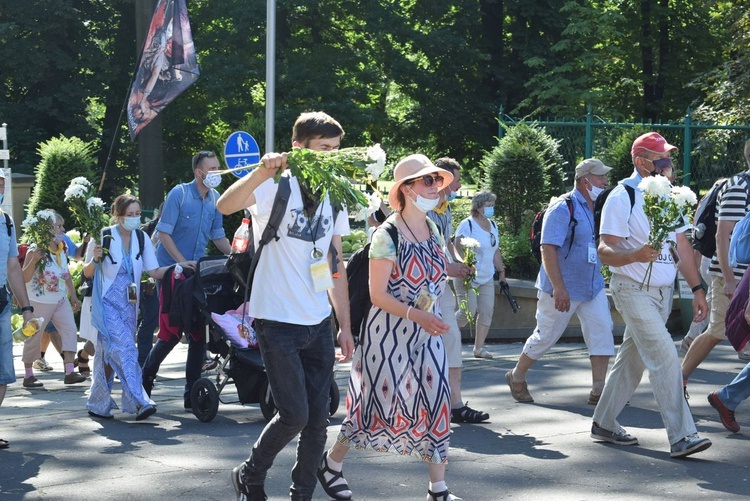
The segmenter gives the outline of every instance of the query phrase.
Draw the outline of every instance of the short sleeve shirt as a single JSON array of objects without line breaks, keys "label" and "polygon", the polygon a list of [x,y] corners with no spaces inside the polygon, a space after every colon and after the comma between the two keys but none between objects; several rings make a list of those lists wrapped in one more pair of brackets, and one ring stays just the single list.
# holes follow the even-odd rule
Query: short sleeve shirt
[{"label": "short sleeve shirt", "polygon": [[[624,250],[635,250],[649,242],[650,225],[643,208],[644,200],[642,192],[637,187],[643,177],[635,171],[631,177],[624,180],[616,187],[612,191],[605,201],[602,211],[600,234],[606,234],[621,237],[618,247]],[[653,267],[650,282],[651,286],[661,287],[674,284],[677,269],[670,248],[670,244],[665,242]],[[643,282],[649,263],[636,262],[621,266],[609,266],[612,273],[624,275],[637,282]],[[630,198],[623,184],[633,187],[635,191],[635,203],[631,211]],[[676,233],[683,233],[689,229],[689,224],[669,234],[668,240],[676,241]]]},{"label": "short sleeve shirt", "polygon": [[5,216],[0,209],[0,285],[4,285],[7,284],[7,260],[10,258],[18,258],[18,253],[17,240],[16,236],[15,225],[11,222],[10,235],[8,234]]},{"label": "short sleeve shirt", "polygon": [[476,266],[476,276],[475,280],[476,284],[482,285],[491,281],[494,275],[495,270],[494,265],[494,256],[499,246],[499,239],[497,226],[492,221],[490,224],[490,232],[484,230],[472,216],[463,220],[456,229],[456,239],[460,242],[460,238],[464,237],[468,237],[476,239],[480,245],[476,250],[477,261]]},{"label": "short sleeve shirt", "polygon": [[[585,198],[577,189],[570,194],[574,217],[576,221],[574,233],[571,224],[571,214],[567,203],[562,197],[551,204],[545,213],[542,227],[541,244],[555,246],[563,281],[571,299],[577,301],[592,301],[604,287],[604,281],[601,272],[601,263],[598,258],[598,252],[594,263],[589,263],[589,248],[595,249],[594,228],[594,215]],[[537,277],[536,288],[551,295],[554,289],[543,265]]]},{"label": "short sleeve shirt", "polygon": [[[730,221],[739,222],[750,210],[750,196],[748,196],[748,177],[745,175],[736,175],[723,186],[718,195],[716,207],[716,221]],[[723,275],[715,252],[709,269],[709,273],[716,276]],[[733,273],[736,280],[740,281],[749,265],[739,262],[737,267],[733,269]]]}]

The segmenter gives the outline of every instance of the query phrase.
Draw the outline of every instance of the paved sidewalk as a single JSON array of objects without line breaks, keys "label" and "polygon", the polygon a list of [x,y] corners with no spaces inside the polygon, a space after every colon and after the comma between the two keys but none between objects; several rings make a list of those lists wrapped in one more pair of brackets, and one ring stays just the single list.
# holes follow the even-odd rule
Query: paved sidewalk
[{"label": "paved sidewalk", "polygon": [[[488,346],[497,356],[491,361],[470,358],[470,346],[465,345],[464,396],[472,407],[490,412],[492,421],[479,425],[453,425],[447,485],[466,501],[514,499],[574,500],[745,499],[750,489],[750,449],[747,434],[732,434],[723,429],[705,395],[731,380],[744,365],[728,345],[718,346],[694,375],[690,387],[692,409],[701,435],[713,440],[711,449],[685,460],[669,459],[669,445],[646,377],[620,418],[624,427],[641,441],[639,446],[621,447],[593,442],[589,436],[593,407],[586,405],[591,373],[583,344],[560,344],[529,373],[530,391],[537,402],[520,405],[511,398],[503,376],[520,353],[520,343]],[[221,404],[216,419],[205,424],[181,409],[186,345],[179,345],[165,362],[153,394],[159,412],[141,423],[117,411],[113,420],[100,421],[89,418],[84,407],[89,383],[64,387],[62,362],[55,353],[47,358],[55,371],[36,375],[46,386],[40,390],[25,390],[19,381],[10,387],[0,413],[0,437],[11,441],[11,448],[0,451],[0,500],[169,500],[194,501],[235,499],[228,471],[245,458],[265,423],[257,405]],[[350,451],[344,471],[357,500],[425,500],[427,484],[426,466],[409,458],[366,452]],[[269,474],[266,489],[271,501],[287,500],[294,455],[294,443],[282,450]],[[341,422],[349,365],[337,366],[336,378],[342,390],[342,403],[329,428],[329,444],[335,437]],[[738,422],[750,433],[750,412],[738,409]],[[17,376],[23,375],[19,346],[15,346]],[[235,391],[229,386],[221,396],[232,399]],[[319,487],[314,500],[328,499]]]}]

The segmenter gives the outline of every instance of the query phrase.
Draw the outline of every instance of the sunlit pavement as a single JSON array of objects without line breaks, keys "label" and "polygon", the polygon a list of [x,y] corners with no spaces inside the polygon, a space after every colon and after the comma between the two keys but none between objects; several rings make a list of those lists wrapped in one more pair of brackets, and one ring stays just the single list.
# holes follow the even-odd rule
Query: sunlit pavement
[{"label": "sunlit pavement", "polygon": [[[694,375],[689,386],[692,409],[700,434],[714,441],[711,448],[686,460],[671,460],[666,436],[646,375],[619,422],[641,442],[639,446],[621,447],[593,442],[589,436],[593,407],[586,404],[591,373],[583,344],[560,344],[529,372],[529,389],[536,403],[520,404],[512,399],[503,377],[521,350],[521,344],[488,345],[496,357],[490,361],[471,358],[471,346],[464,345],[465,360],[463,394],[471,407],[489,412],[492,420],[481,425],[453,425],[447,479],[449,487],[466,501],[512,499],[574,500],[745,499],[750,486],[748,435],[727,433],[706,400],[706,395],[732,379],[744,366],[729,345],[718,346]],[[180,344],[165,361],[153,393],[159,412],[143,422],[117,411],[114,419],[103,421],[88,417],[85,407],[89,382],[78,385],[63,385],[62,362],[57,354],[47,354],[54,371],[35,374],[45,384],[43,389],[22,388],[21,346],[15,346],[17,383],[10,386],[0,413],[0,437],[11,442],[10,449],[0,450],[0,500],[234,500],[228,472],[245,458],[265,423],[257,405],[221,404],[216,419],[205,424],[183,410],[184,362],[188,346]],[[356,500],[424,500],[427,486],[427,466],[410,458],[351,450],[343,468]],[[281,452],[267,478],[266,491],[272,501],[287,500],[295,448],[294,441]],[[336,378],[342,391],[341,404],[329,427],[329,444],[335,439],[342,419],[349,364],[336,367]],[[738,408],[737,421],[750,432],[750,407]],[[221,398],[236,401],[235,389],[227,386]],[[314,500],[328,499],[318,486]],[[119,405],[119,383],[115,383],[115,398]]]}]

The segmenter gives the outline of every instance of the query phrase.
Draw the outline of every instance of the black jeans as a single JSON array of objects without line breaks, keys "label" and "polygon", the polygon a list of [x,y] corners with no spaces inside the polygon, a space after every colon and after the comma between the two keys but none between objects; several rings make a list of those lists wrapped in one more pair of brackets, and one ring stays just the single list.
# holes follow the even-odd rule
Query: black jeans
[{"label": "black jeans", "polygon": [[[200,341],[193,340],[192,336],[188,334],[188,353],[185,367],[186,381],[184,395],[188,397],[194,384],[201,376],[203,364],[205,356],[205,339],[201,337]],[[143,378],[155,378],[162,362],[179,342],[181,338],[173,337],[168,341],[164,341],[160,339],[154,344],[143,366]]]}]

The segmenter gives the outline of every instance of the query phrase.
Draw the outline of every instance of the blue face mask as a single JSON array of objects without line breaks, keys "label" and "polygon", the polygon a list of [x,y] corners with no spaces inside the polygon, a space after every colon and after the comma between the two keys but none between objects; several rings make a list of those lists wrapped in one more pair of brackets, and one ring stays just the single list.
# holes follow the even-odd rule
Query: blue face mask
[{"label": "blue face mask", "polygon": [[140,216],[125,216],[123,222],[123,228],[127,231],[132,231],[136,229],[140,226],[141,219]]},{"label": "blue face mask", "polygon": [[491,207],[484,207],[483,209],[483,213],[486,218],[490,218],[494,216],[494,207],[490,206]]},{"label": "blue face mask", "polygon": [[455,199],[457,195],[457,193],[451,190],[450,193],[445,196],[445,200],[449,202]]}]

